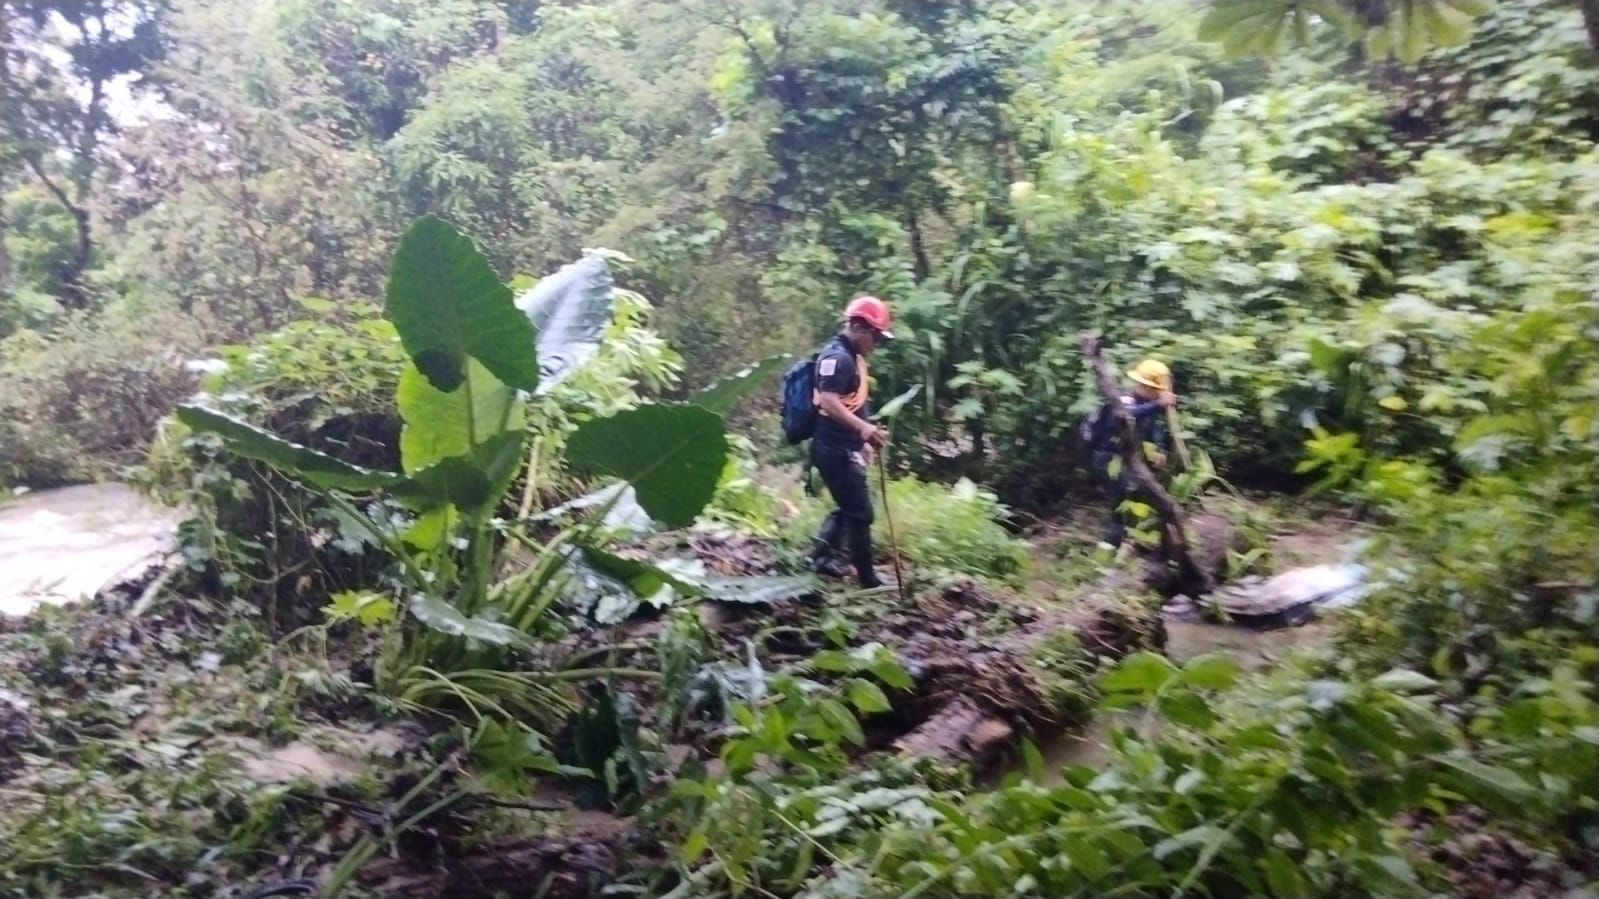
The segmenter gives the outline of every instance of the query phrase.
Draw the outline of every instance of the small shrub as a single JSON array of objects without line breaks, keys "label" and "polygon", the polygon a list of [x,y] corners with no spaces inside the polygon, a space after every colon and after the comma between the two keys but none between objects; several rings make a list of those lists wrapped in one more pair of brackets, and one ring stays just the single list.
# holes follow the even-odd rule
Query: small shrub
[{"label": "small shrub", "polygon": [[109,314],[99,318],[80,316],[68,319],[50,334],[23,329],[0,342],[0,482],[48,485],[93,479],[138,460],[154,432],[157,423],[176,403],[193,390],[195,378],[185,365],[202,341],[193,325],[175,316]]},{"label": "small shrub", "polygon": [[[1012,579],[1027,569],[1030,561],[1025,542],[1009,534],[1001,524],[1009,510],[990,492],[965,479],[952,486],[928,482],[912,477],[889,482],[889,503],[899,550],[911,565],[953,573]],[[794,545],[809,548],[823,518],[833,506],[817,477],[817,498],[805,503],[787,535]],[[876,477],[871,478],[872,496],[877,509],[873,538],[878,551],[887,551],[890,540],[887,517],[883,514],[880,489]]]}]

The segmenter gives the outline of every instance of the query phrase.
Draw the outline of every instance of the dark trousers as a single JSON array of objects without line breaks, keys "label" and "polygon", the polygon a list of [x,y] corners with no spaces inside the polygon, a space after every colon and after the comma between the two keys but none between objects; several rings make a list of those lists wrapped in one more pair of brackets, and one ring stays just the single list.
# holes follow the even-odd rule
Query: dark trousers
[{"label": "dark trousers", "polygon": [[1110,475],[1111,462],[1117,458],[1117,454],[1109,451],[1095,451],[1092,458],[1093,470],[1097,478],[1110,495],[1110,515],[1104,538],[1105,542],[1113,546],[1119,546],[1125,538],[1126,525],[1125,516],[1121,508],[1122,503],[1132,495],[1125,471],[1119,471],[1115,477]]},{"label": "dark trousers", "polygon": [[[1111,510],[1104,540],[1112,546],[1119,547],[1125,539],[1128,515],[1121,507],[1124,502],[1130,499],[1148,500],[1137,487],[1131,484],[1124,468],[1114,478],[1110,474],[1111,461],[1118,458],[1118,454],[1106,451],[1096,451],[1092,458],[1093,469],[1098,479],[1110,495]],[[1170,558],[1170,536],[1162,525],[1159,529],[1162,557]]]},{"label": "dark trousers", "polygon": [[811,460],[837,507],[825,519],[817,539],[817,556],[837,552],[841,545],[847,545],[852,563],[861,582],[867,585],[876,584],[870,529],[874,517],[864,457],[859,451],[813,443]]}]

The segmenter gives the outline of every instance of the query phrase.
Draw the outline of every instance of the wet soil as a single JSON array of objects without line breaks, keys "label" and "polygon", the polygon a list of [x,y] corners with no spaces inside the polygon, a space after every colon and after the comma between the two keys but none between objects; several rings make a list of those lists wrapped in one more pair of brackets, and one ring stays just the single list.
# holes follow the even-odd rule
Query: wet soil
[{"label": "wet soil", "polygon": [[[1210,653],[1224,653],[1237,660],[1246,673],[1270,670],[1296,652],[1313,649],[1330,641],[1337,626],[1333,618],[1323,618],[1298,627],[1263,630],[1199,621],[1187,621],[1163,615],[1166,655],[1179,663]],[[1299,525],[1295,530],[1273,534],[1268,547],[1277,571],[1342,561],[1363,533],[1351,522],[1329,517]],[[1117,726],[1147,727],[1142,716],[1135,712],[1100,714],[1082,727],[1053,735],[1039,746],[1048,770],[1054,778],[1064,766],[1079,765],[1095,768],[1102,766],[1110,756],[1108,740]]]}]

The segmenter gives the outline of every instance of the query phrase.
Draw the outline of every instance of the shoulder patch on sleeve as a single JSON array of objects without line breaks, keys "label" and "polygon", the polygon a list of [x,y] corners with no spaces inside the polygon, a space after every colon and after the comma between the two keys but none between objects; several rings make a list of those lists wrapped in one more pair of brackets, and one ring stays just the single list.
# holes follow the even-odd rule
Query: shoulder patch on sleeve
[{"label": "shoulder patch on sleeve", "polygon": [[829,357],[819,360],[818,372],[819,376],[825,377],[833,375],[836,370],[838,360],[834,357]]}]

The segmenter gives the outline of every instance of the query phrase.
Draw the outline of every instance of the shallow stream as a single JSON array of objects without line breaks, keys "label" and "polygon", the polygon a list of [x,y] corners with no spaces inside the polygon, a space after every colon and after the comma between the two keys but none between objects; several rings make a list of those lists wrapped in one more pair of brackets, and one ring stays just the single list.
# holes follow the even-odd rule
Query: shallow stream
[{"label": "shallow stream", "polygon": [[77,486],[4,495],[0,500],[0,615],[23,615],[42,604],[59,604],[86,598],[113,581],[132,574],[171,550],[180,514],[153,504],[125,485],[112,483]]}]

